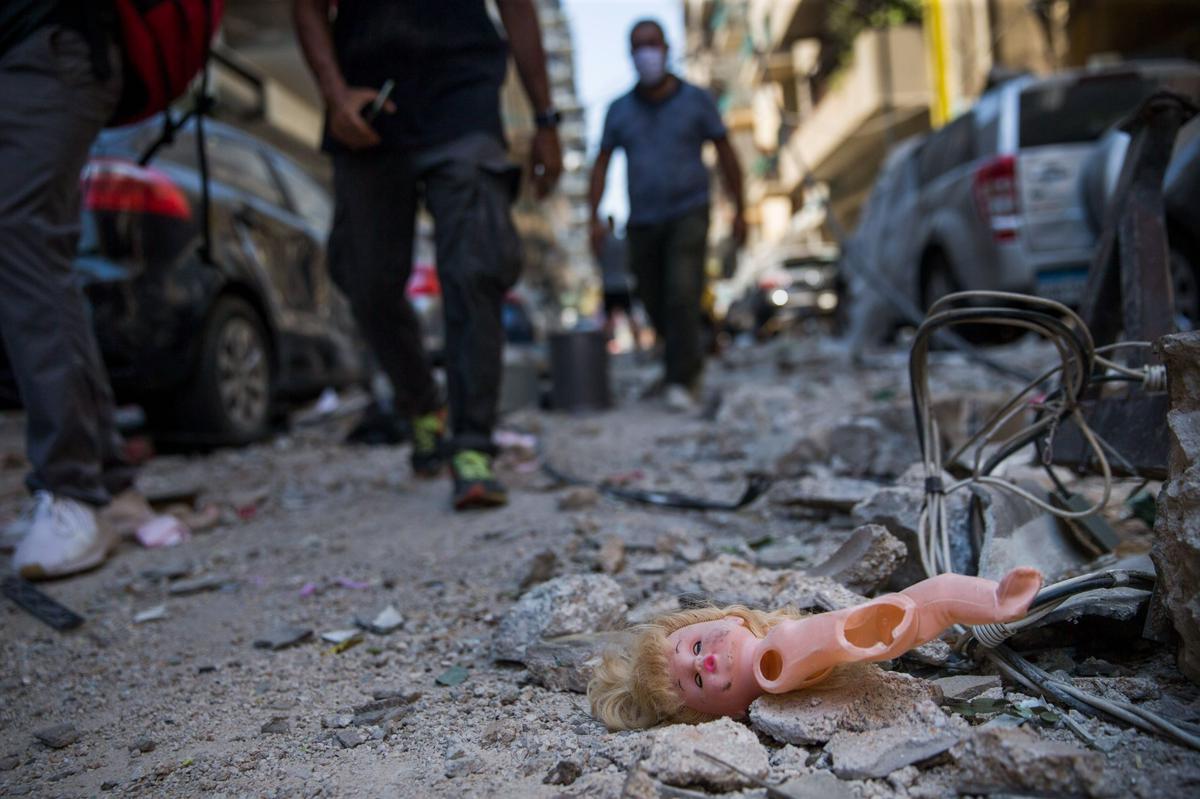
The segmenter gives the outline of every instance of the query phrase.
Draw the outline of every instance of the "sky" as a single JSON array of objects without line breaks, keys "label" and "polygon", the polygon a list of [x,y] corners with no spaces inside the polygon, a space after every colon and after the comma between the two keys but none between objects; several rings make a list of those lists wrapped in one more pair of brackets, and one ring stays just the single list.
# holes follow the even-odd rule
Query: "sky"
[{"label": "sky", "polygon": [[[628,35],[634,21],[648,17],[657,19],[664,28],[670,49],[672,68],[678,71],[685,46],[682,0],[562,0],[561,4],[567,16],[574,40],[577,94],[586,111],[589,165],[599,145],[605,112],[609,103],[632,88],[636,79],[628,51]],[[610,162],[607,189],[601,208],[601,215],[612,213],[620,224],[627,216],[627,200],[625,179],[625,159],[619,151]]]}]

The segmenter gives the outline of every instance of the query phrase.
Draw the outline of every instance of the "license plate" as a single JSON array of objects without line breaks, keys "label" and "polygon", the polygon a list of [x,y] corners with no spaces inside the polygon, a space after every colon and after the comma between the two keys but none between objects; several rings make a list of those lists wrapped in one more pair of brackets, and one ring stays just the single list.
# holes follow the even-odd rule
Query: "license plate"
[{"label": "license plate", "polygon": [[1086,267],[1078,268],[1054,270],[1040,272],[1037,277],[1036,287],[1037,295],[1070,305],[1077,305],[1082,298],[1088,277],[1088,271]]}]

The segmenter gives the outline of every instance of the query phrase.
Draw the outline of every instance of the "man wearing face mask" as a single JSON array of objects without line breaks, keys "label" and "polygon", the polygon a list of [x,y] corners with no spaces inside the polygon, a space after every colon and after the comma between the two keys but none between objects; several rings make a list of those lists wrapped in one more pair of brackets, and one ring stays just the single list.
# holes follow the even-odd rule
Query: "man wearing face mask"
[{"label": "man wearing face mask", "polygon": [[739,247],[745,241],[741,171],[717,109],[708,93],[670,73],[667,68],[668,49],[661,25],[651,19],[635,23],[630,34],[631,53],[639,79],[634,89],[611,104],[606,117],[601,144],[590,179],[591,245],[599,257],[608,228],[598,215],[611,154],[618,146],[626,152],[630,214],[627,225],[629,264],[636,278],[639,293],[660,338],[665,339],[664,366],[665,397],[669,406],[679,411],[693,409],[704,358],[701,345],[701,301],[709,219],[709,175],[700,155],[704,141],[714,142],[723,183],[737,206],[732,233]]}]

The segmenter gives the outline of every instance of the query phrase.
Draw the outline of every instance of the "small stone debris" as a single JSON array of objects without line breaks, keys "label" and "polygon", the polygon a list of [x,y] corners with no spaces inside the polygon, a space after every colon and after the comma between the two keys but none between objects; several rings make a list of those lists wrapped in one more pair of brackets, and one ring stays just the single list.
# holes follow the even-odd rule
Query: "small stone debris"
[{"label": "small stone debris", "polygon": [[369,618],[356,618],[355,623],[364,629],[377,635],[388,635],[400,628],[406,622],[404,617],[393,605],[389,605]]},{"label": "small stone debris", "polygon": [[882,586],[904,561],[907,555],[907,548],[882,525],[868,524],[858,527],[838,550],[823,563],[808,570],[810,574],[828,577],[857,593],[867,594]]},{"label": "small stone debris", "polygon": [[157,745],[155,741],[148,737],[142,737],[133,742],[131,749],[134,749],[143,754],[151,752],[155,750]]},{"label": "small stone debris", "polygon": [[343,729],[350,726],[353,722],[354,716],[348,713],[344,713],[323,717],[321,722],[322,727],[328,729]]},{"label": "small stone debris", "polygon": [[366,742],[370,738],[361,731],[355,728],[350,728],[346,729],[339,729],[334,734],[334,738],[343,749],[352,749]]},{"label": "small stone debris", "polygon": [[0,759],[0,772],[5,772],[14,770],[20,765],[21,761],[20,757],[16,755],[8,755]]},{"label": "small stone debris", "polygon": [[53,749],[62,749],[74,743],[80,739],[81,735],[74,725],[69,723],[62,723],[42,728],[33,732],[33,736],[44,745]]},{"label": "small stone debris", "polygon": [[406,713],[410,700],[403,696],[395,696],[359,705],[354,707],[351,722],[354,726],[381,725],[399,718]]},{"label": "small stone debris", "polygon": [[133,618],[133,623],[138,624],[165,619],[168,616],[166,604],[161,604],[136,613]]},{"label": "small stone debris", "polygon": [[1083,749],[1073,744],[1044,740],[1032,732],[1020,728],[979,730],[950,750],[951,757],[958,770],[955,779],[958,794],[1027,793],[1048,796],[1080,796],[1099,797],[1120,795],[1115,789],[1116,783],[1106,771],[1103,755]]},{"label": "small stone debris", "polygon": [[597,562],[602,572],[612,575],[620,572],[625,564],[625,542],[618,536],[608,536],[601,544],[597,557]]},{"label": "small stone debris", "polygon": [[533,681],[551,690],[585,693],[593,672],[607,649],[620,647],[628,642],[627,633],[621,631],[599,632],[544,639],[527,648],[524,662]]},{"label": "small stone debris", "polygon": [[342,645],[357,638],[361,641],[362,635],[362,630],[350,628],[346,629],[334,630],[321,633],[321,639],[326,642],[336,645]]},{"label": "small stone debris", "polygon": [[233,581],[228,575],[211,574],[189,579],[183,579],[172,582],[167,590],[171,596],[185,596],[203,592],[220,590]]},{"label": "small stone debris", "polygon": [[284,626],[271,631],[253,642],[255,648],[277,651],[310,640],[313,635],[313,630],[309,628],[293,626]]},{"label": "small stone debris", "polygon": [[534,586],[545,582],[553,578],[559,566],[559,558],[553,550],[543,550],[534,556],[530,561],[526,572],[518,586],[518,591],[523,592]]},{"label": "small stone debris", "polygon": [[827,771],[817,771],[790,780],[779,786],[780,794],[786,796],[790,799],[859,799],[860,795],[850,783],[844,782],[833,774]]},{"label": "small stone debris", "polygon": [[601,498],[599,492],[593,488],[587,487],[576,487],[568,490],[559,500],[557,506],[560,511],[576,511],[585,510],[595,507]]},{"label": "small stone debris", "polygon": [[572,785],[582,774],[582,765],[576,760],[559,760],[542,781],[545,784],[556,785]]},{"label": "small stone debris", "polygon": [[457,777],[480,772],[486,767],[484,762],[478,751],[474,748],[458,742],[453,742],[447,748],[444,759],[444,773],[446,777],[452,779]]},{"label": "small stone debris", "polygon": [[647,772],[663,783],[680,787],[701,786],[725,792],[754,786],[745,777],[696,753],[707,752],[737,766],[743,771],[761,780],[766,778],[769,770],[768,752],[749,728],[727,718],[722,719],[698,725],[671,725],[655,732],[642,766]]},{"label": "small stone debris", "polygon": [[109,780],[101,783],[100,789],[105,792],[114,790],[121,784],[118,782]]},{"label": "small stone debris", "polygon": [[520,598],[500,622],[493,637],[491,654],[494,660],[522,662],[527,648],[542,638],[621,628],[627,607],[621,587],[609,576],[594,574],[559,577],[534,587]]},{"label": "small stone debris", "polygon": [[259,731],[264,734],[285,734],[290,732],[290,725],[286,717],[274,717],[273,719],[263,724]]},{"label": "small stone debris", "polygon": [[454,666],[441,673],[434,681],[440,685],[451,687],[459,685],[466,681],[469,675],[468,670],[462,666]]},{"label": "small stone debris", "polygon": [[894,726],[856,732],[840,732],[835,734],[825,746],[832,759],[833,772],[842,779],[881,779],[906,766],[928,760],[947,751],[964,736],[966,728],[965,722],[955,726],[947,719],[945,724],[920,726]]},{"label": "small stone debris", "polygon": [[859,502],[868,497],[881,487],[878,483],[850,478],[826,477],[804,477],[797,480],[782,481],[773,486],[769,494],[770,503],[785,506],[802,506],[816,509],[843,513],[848,512]]},{"label": "small stone debris", "polygon": [[956,675],[948,677],[932,680],[932,683],[941,689],[945,700],[954,700],[963,701],[973,699],[991,688],[1001,688],[1001,679],[995,675]]}]

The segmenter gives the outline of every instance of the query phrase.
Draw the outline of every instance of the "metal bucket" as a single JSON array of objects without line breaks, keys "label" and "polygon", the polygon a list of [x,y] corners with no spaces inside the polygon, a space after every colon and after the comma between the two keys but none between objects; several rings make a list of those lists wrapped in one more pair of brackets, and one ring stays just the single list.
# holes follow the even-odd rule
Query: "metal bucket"
[{"label": "metal bucket", "polygon": [[597,330],[561,332],[549,337],[552,386],[551,397],[552,407],[557,410],[574,411],[606,409],[611,406],[609,386],[607,341],[603,331]]}]

